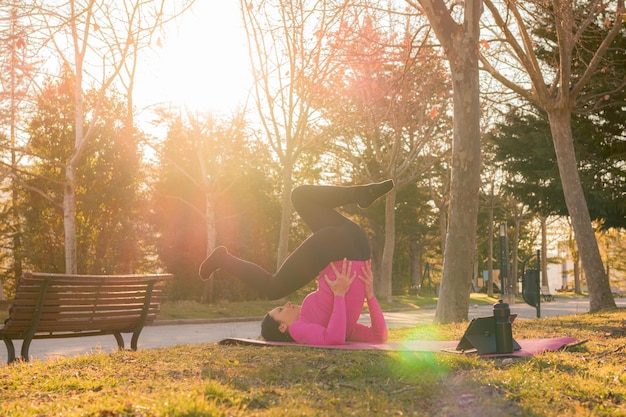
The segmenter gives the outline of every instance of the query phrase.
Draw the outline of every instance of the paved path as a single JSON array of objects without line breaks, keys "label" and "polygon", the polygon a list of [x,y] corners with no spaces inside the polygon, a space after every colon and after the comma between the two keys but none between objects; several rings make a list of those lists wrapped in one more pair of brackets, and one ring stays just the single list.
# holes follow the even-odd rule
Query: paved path
[{"label": "paved path", "polygon": [[[165,347],[183,344],[196,344],[216,342],[224,338],[231,337],[258,338],[261,320],[216,323],[212,322],[194,322],[162,323],[144,328],[139,339],[139,349]],[[118,349],[113,336],[95,336],[75,338],[34,340],[30,347],[31,358],[48,359],[69,356],[73,356],[96,351],[112,352]],[[433,322],[435,311],[434,307],[417,310],[384,313],[389,328],[410,327],[419,324],[428,324]],[[541,303],[541,317],[548,317],[586,313],[589,309],[589,299],[557,299],[555,302]],[[536,319],[536,309],[525,304],[518,303],[511,306],[512,313],[518,314],[518,319]],[[469,318],[492,316],[492,305],[470,305]],[[7,359],[5,346],[0,342],[0,364],[5,364]],[[616,301],[619,307],[626,307],[626,298],[618,298]],[[15,341],[15,347],[18,354],[21,348],[21,341]],[[125,335],[126,346],[130,346],[130,335]],[[367,324],[369,317],[363,316],[361,320]]]}]

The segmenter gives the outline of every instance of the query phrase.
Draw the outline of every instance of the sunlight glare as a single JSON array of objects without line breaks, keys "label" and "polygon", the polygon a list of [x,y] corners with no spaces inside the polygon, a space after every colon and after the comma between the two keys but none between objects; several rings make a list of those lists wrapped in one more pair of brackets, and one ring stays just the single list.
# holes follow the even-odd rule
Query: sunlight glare
[{"label": "sunlight glare", "polygon": [[224,114],[230,114],[236,109],[245,105],[251,82],[245,35],[237,2],[203,2],[198,2],[192,9],[175,24],[171,24],[162,42],[162,49],[157,51],[159,55],[154,63],[149,64],[148,83],[140,83],[140,101],[147,104],[168,103],[184,106],[195,112],[214,112]]}]

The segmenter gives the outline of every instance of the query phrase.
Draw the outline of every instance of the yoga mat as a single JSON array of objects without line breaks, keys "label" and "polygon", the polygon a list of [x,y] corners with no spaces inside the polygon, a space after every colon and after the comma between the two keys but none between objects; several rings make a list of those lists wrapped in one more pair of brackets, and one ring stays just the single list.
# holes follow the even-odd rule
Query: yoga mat
[{"label": "yoga mat", "polygon": [[548,351],[555,351],[579,344],[577,339],[570,337],[560,337],[556,338],[531,339],[523,340],[518,340],[521,349],[509,354],[483,354],[482,357],[512,357],[510,356],[519,357],[526,357],[536,355]]},{"label": "yoga mat", "polygon": [[[405,351],[436,352],[444,352],[462,354],[475,354],[476,350],[462,351],[458,351],[455,349],[459,342],[457,341],[415,341],[378,343],[350,342],[344,345],[327,345],[323,346],[315,345],[305,345],[292,342],[273,342],[261,340],[240,338],[228,338],[217,342],[222,345],[278,346],[294,346],[325,349],[362,350]],[[513,356],[522,357],[535,355],[547,351],[554,351],[577,343],[577,339],[569,337],[537,339],[518,340],[521,349],[509,354],[486,354],[480,356],[487,357],[509,357]]]},{"label": "yoga mat", "polygon": [[454,349],[457,343],[453,341],[421,341],[399,342],[374,343],[358,342],[352,342],[342,345],[306,345],[293,342],[274,342],[254,339],[232,338],[220,340],[219,344],[226,345],[243,345],[266,346],[294,346],[327,349],[360,350],[374,350],[397,351],[425,351],[432,352],[450,348]]}]

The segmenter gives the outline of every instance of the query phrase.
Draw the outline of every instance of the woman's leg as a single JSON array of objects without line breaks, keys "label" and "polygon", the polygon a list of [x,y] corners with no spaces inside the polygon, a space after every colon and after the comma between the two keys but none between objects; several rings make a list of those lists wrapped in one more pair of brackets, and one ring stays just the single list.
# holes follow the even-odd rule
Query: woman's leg
[{"label": "woman's leg", "polygon": [[352,203],[365,207],[394,187],[391,180],[382,183],[353,187],[307,186],[297,187],[292,194],[292,199],[296,209],[303,219],[312,229],[314,233],[307,239],[288,257],[275,274],[271,274],[257,265],[232,256],[222,247],[216,249],[201,265],[200,276],[206,279],[217,269],[221,269],[237,277],[269,298],[281,298],[302,287],[312,280],[331,262],[346,258],[354,260],[367,260],[370,256],[369,242],[363,230],[357,225],[341,215],[332,208]]},{"label": "woman's leg", "polygon": [[293,189],[291,197],[293,205],[300,216],[313,232],[325,227],[340,225],[350,221],[334,210],[338,207],[351,204],[357,204],[362,208],[367,208],[376,200],[393,188],[393,180],[387,180],[382,182],[364,185],[348,186],[324,186],[304,185]]},{"label": "woman's leg", "polygon": [[370,256],[369,242],[363,230],[354,224],[346,226],[327,227],[318,231],[305,240],[285,261],[276,273],[272,274],[255,264],[231,255],[224,247],[217,248],[203,263],[200,269],[200,276],[207,279],[213,271],[219,269],[236,277],[261,294],[271,299],[278,299],[286,296],[301,288],[312,280],[331,262],[340,260],[345,258],[353,260],[367,260]]}]

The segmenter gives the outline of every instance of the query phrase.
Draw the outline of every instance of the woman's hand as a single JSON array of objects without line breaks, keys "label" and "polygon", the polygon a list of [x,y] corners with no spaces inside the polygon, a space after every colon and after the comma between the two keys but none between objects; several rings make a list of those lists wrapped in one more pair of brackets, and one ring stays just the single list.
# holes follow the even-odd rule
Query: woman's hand
[{"label": "woman's hand", "polygon": [[344,296],[349,290],[351,285],[357,274],[354,272],[350,277],[350,273],[352,262],[347,262],[347,258],[344,258],[340,272],[332,262],[331,267],[336,276],[336,280],[330,280],[327,275],[324,276],[325,280],[330,288],[334,295],[339,296]]},{"label": "woman's hand", "polygon": [[371,260],[368,260],[365,265],[365,266],[361,268],[362,275],[358,275],[359,279],[364,283],[365,289],[365,297],[368,299],[375,297],[374,290],[374,283],[373,274],[371,268]]}]

